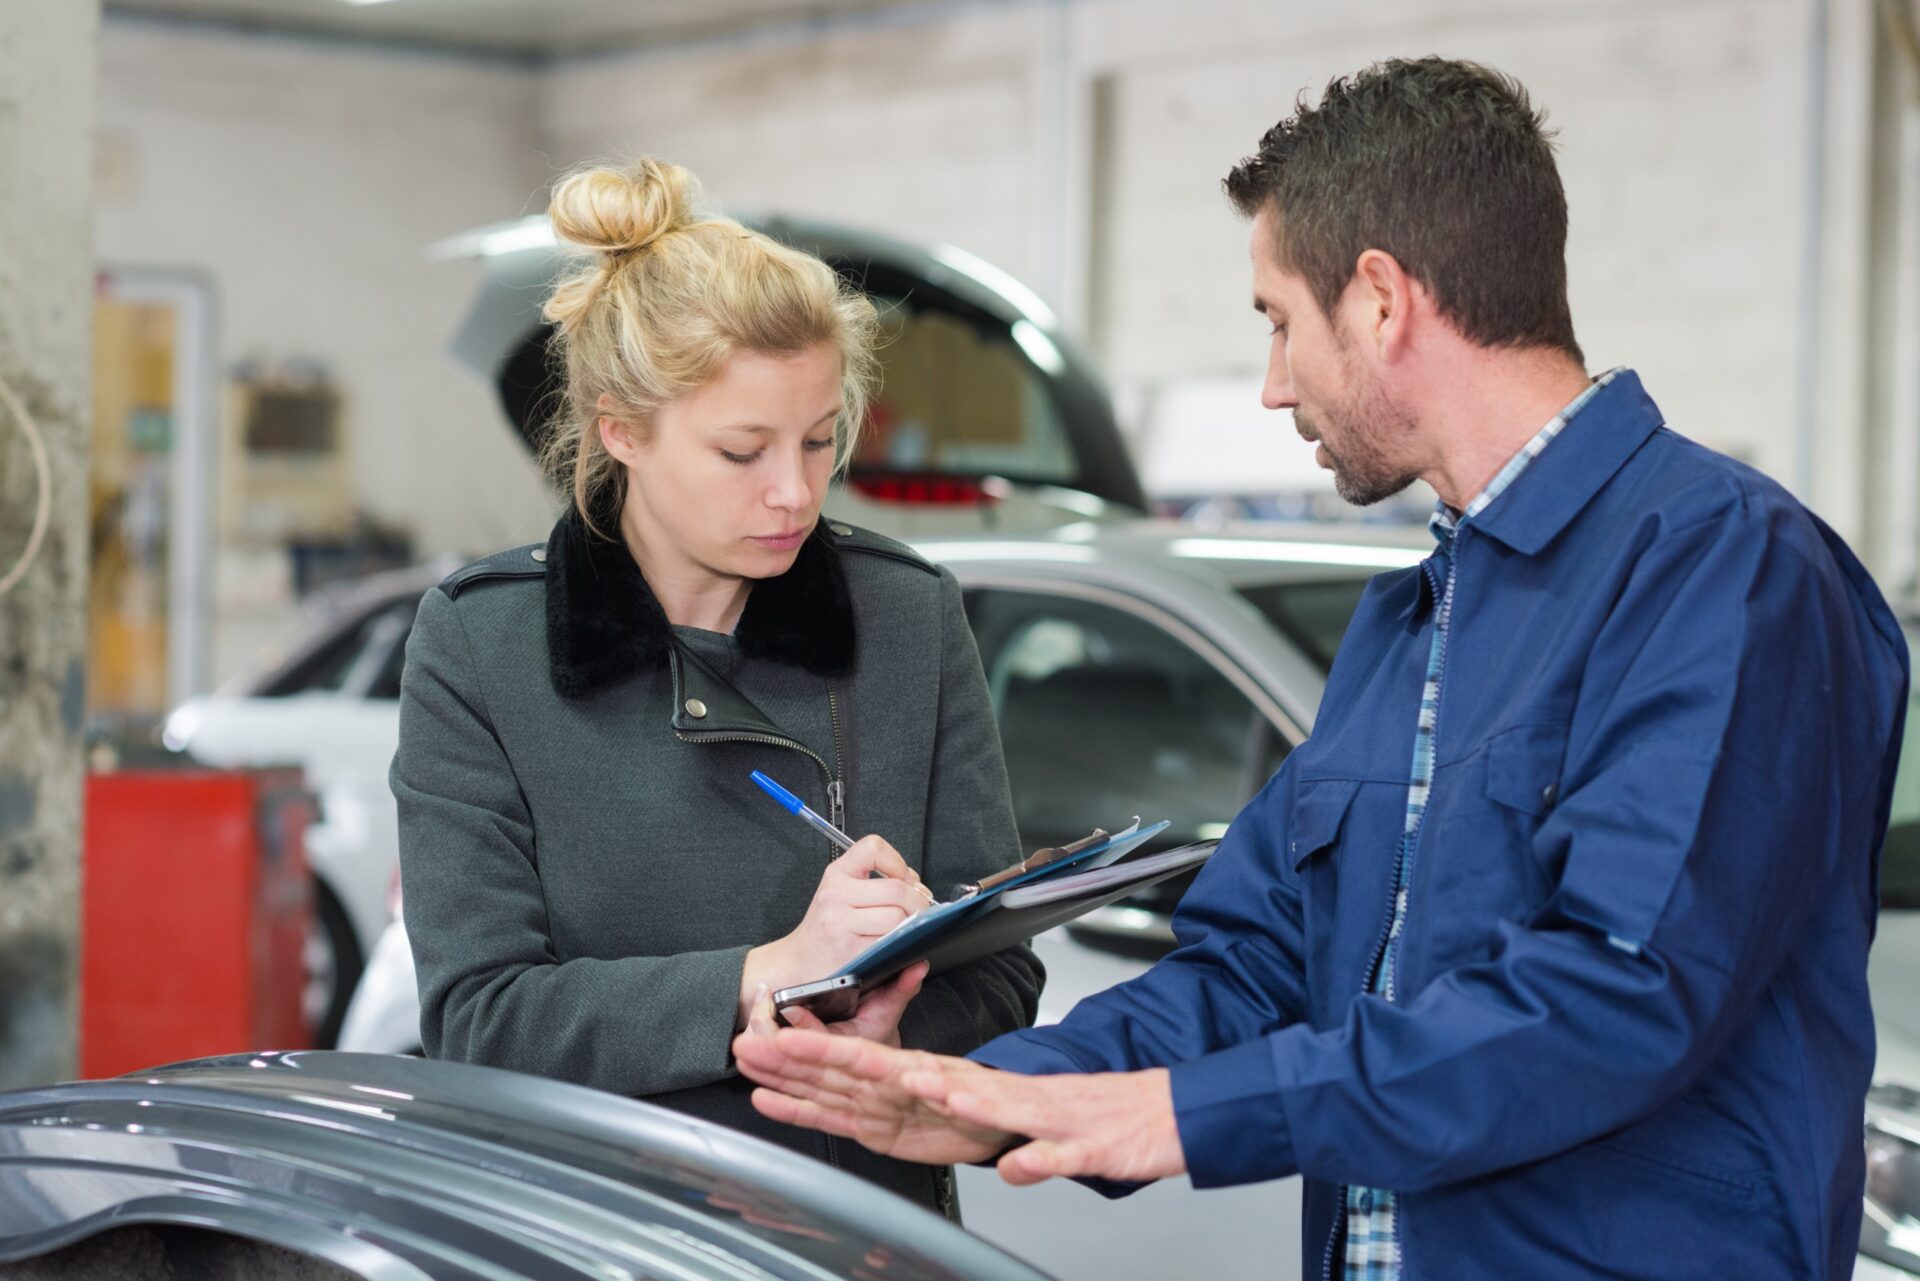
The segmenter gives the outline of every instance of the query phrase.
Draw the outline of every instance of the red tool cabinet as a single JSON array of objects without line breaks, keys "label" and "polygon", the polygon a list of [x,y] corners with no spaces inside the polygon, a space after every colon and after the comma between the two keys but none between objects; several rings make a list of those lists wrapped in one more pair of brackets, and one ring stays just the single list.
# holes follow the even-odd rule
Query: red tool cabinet
[{"label": "red tool cabinet", "polygon": [[310,1044],[301,1006],[305,943],[312,924],[311,889],[304,856],[304,835],[314,808],[299,771],[132,770],[90,775],[86,785],[82,893],[80,1060],[82,1077],[95,1078],[198,1056],[253,1050],[303,1048]]}]

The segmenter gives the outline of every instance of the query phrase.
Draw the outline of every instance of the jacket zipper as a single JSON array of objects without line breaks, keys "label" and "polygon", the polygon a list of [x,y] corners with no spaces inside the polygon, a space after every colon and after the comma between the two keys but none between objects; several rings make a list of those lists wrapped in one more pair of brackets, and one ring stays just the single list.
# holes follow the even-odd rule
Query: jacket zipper
[{"label": "jacket zipper", "polygon": [[[677,739],[691,743],[734,742],[753,742],[796,750],[811,759],[819,768],[826,785],[830,812],[829,821],[836,827],[845,830],[846,809],[844,780],[841,776],[844,766],[844,744],[836,694],[833,679],[827,677],[827,692],[834,747],[834,768],[830,770],[825,760],[796,740],[768,735],[715,733],[711,734],[691,734],[675,728]],[[827,1162],[836,1169],[843,1168],[838,1141],[834,1135],[823,1135]],[[829,842],[829,863],[841,853],[838,847]]]},{"label": "jacket zipper", "polygon": [[[1404,921],[1412,918],[1411,882],[1403,851],[1397,860],[1386,920],[1363,980],[1363,993],[1372,991],[1375,979],[1390,947],[1394,946],[1392,935],[1393,921],[1403,887],[1407,898]],[[1436,606],[1439,652],[1435,671],[1436,695],[1434,744],[1437,751],[1438,697],[1443,688],[1450,634],[1451,609],[1459,571],[1458,551],[1460,531],[1456,530],[1449,558],[1449,572],[1442,599]],[[1346,1199],[1347,1185],[1340,1185],[1336,1192],[1337,1218],[1328,1240],[1323,1261],[1322,1281],[1332,1281],[1336,1249],[1347,1214]],[[1400,1210],[1397,1206],[1393,1222],[1393,1236],[1401,1277],[1406,1276],[1406,1261],[1402,1247]],[[1418,842],[1424,834],[1425,816],[1423,811],[1420,825],[1413,835],[1413,850],[1417,854]],[[1399,975],[1396,967],[1393,986],[1381,995],[1390,1003],[1394,1001]],[[1403,922],[1402,944],[1406,936]]]}]

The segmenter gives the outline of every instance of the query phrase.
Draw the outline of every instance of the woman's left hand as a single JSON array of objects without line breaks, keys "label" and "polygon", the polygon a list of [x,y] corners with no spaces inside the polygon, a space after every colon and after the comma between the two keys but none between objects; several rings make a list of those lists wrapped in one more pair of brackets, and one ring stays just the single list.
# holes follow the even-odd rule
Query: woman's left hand
[{"label": "woman's left hand", "polygon": [[783,1011],[782,1017],[791,1026],[862,1038],[895,1048],[901,1047],[898,1029],[899,1021],[907,1005],[920,990],[929,967],[923,960],[908,967],[893,982],[866,995],[852,1017],[830,1023],[823,1022],[803,1007],[795,1006]]}]

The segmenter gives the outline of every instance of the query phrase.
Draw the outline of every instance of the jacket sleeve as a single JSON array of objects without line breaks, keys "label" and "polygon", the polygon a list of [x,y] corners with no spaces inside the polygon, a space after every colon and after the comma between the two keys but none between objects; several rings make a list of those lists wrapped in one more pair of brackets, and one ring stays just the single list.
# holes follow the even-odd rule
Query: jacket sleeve
[{"label": "jacket sleeve", "polygon": [[[942,654],[937,723],[923,850],[923,881],[941,887],[977,880],[1021,857],[1003,754],[978,653],[964,609],[959,585],[948,571],[941,569]],[[904,1046],[948,1054],[964,1054],[1003,1032],[1032,1025],[1045,972],[1030,947],[1021,944],[931,978],[903,1015],[900,1031]]]},{"label": "jacket sleeve", "polygon": [[511,1069],[631,1095],[648,1094],[710,1082],[726,1075],[745,947],[653,957],[554,959],[539,876],[537,838],[509,758],[495,733],[455,601],[437,589],[425,595],[409,641],[401,692],[399,744],[389,779],[398,805],[404,917],[418,972],[423,1049],[430,1056]]},{"label": "jacket sleeve", "polygon": [[[1180,904],[1173,923],[1178,948],[1136,978],[1079,1001],[1059,1024],[1004,1035],[968,1056],[988,1066],[1029,1074],[1092,1073],[1172,1066],[1253,1042],[1306,1017],[1301,903],[1296,878],[1283,854],[1290,837],[1291,768],[1284,764],[1267,786],[1240,812]],[[1111,1198],[1131,1194],[1143,1184],[1084,1178],[1084,1184]]]},{"label": "jacket sleeve", "polygon": [[[1558,1154],[1647,1116],[1683,1091],[1708,1065],[1774,977],[1832,878],[1852,878],[1871,916],[1869,860],[1882,839],[1907,677],[1904,645],[1863,621],[1850,589],[1801,519],[1744,504],[1663,536],[1643,554],[1594,645],[1562,771],[1562,796],[1534,837],[1534,857],[1559,871],[1544,906],[1525,924],[1505,923],[1491,958],[1442,974],[1404,1006],[1359,995],[1341,1025],[1322,1031],[1300,1022],[1192,1057],[1166,1057],[1157,1045],[1118,1066],[1170,1063],[1176,1120],[1195,1186],[1243,1183],[1294,1174],[1408,1191],[1449,1184]],[[1103,1026],[1103,1038],[1076,1036],[1060,1047],[1094,1067],[1115,1039]],[[1194,910],[1218,910],[1211,893]]]}]

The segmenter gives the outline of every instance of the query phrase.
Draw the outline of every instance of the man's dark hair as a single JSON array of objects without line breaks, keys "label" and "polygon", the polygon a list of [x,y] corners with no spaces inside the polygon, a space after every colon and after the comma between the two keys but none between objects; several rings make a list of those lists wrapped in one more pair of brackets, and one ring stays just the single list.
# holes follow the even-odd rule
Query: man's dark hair
[{"label": "man's dark hair", "polygon": [[1471,62],[1430,57],[1384,62],[1330,82],[1317,108],[1297,102],[1295,113],[1266,132],[1257,154],[1238,163],[1223,182],[1228,198],[1249,218],[1271,203],[1276,214],[1279,263],[1304,279],[1329,318],[1366,249],[1386,251],[1431,292],[1439,309],[1465,337],[1484,347],[1552,347],[1581,360],[1568,306],[1565,255],[1567,208],[1543,114],[1534,110],[1523,87],[1509,76]]}]

